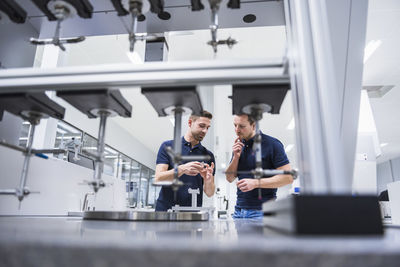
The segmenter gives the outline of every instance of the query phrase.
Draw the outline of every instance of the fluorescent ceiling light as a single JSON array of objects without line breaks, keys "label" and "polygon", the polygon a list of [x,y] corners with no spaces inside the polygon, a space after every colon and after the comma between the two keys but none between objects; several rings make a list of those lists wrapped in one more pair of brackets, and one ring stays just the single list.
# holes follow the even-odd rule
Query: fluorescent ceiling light
[{"label": "fluorescent ceiling light", "polygon": [[382,41],[380,40],[372,40],[370,41],[369,41],[364,50],[364,62],[363,60],[364,64],[369,58],[376,50],[382,43]]},{"label": "fluorescent ceiling light", "polygon": [[126,54],[130,61],[134,64],[142,64],[144,63],[142,58],[141,57],[138,53],[138,52],[135,51],[132,53],[128,51],[127,53],[126,51]]},{"label": "fluorescent ceiling light", "polygon": [[119,157],[115,155],[106,155],[105,158],[111,159],[115,159]]},{"label": "fluorescent ceiling light", "polygon": [[59,128],[57,128],[57,132],[61,133],[62,134],[67,134],[68,132]]},{"label": "fluorescent ceiling light", "polygon": [[292,118],[287,127],[288,130],[293,130],[295,126],[295,123],[294,118]]},{"label": "fluorescent ceiling light", "polygon": [[388,143],[382,143],[381,142],[380,147],[384,147],[388,145]]},{"label": "fluorescent ceiling light", "polygon": [[286,146],[285,151],[287,153],[291,151],[293,149],[294,145],[292,144],[290,144]]},{"label": "fluorescent ceiling light", "polygon": [[97,147],[84,147],[81,149],[88,150],[97,150]]}]

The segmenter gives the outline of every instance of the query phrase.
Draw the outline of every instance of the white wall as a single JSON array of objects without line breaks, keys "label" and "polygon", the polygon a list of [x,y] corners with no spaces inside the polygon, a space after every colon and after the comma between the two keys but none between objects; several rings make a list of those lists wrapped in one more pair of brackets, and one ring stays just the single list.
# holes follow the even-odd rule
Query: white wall
[{"label": "white wall", "polygon": [[[86,168],[64,161],[53,158],[44,159],[33,156],[31,159],[27,180],[27,187],[32,191],[38,191],[38,194],[33,193],[29,195],[22,201],[20,210],[18,209],[19,201],[15,196],[10,196],[0,195],[0,215],[59,215],[66,216],[69,211],[80,211],[83,204],[85,194],[93,190],[83,182],[93,179],[93,170]],[[102,179],[106,182],[107,186],[99,190],[95,199],[91,196],[89,206],[98,210],[122,210],[126,209],[126,204],[125,181],[120,180],[103,174]],[[21,172],[24,157],[22,153],[2,147],[0,147],[0,168],[1,172],[0,189],[13,189],[19,186]]]}]

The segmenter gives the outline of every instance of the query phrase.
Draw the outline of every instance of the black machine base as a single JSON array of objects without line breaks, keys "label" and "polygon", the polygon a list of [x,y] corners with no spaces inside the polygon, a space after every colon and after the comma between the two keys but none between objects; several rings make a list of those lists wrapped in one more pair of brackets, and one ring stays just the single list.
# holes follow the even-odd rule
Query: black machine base
[{"label": "black machine base", "polygon": [[263,211],[264,215],[263,222],[264,226],[273,228],[287,232],[303,235],[383,235],[383,228],[378,199],[377,196],[326,195],[297,195],[277,201],[270,201],[263,204]]}]

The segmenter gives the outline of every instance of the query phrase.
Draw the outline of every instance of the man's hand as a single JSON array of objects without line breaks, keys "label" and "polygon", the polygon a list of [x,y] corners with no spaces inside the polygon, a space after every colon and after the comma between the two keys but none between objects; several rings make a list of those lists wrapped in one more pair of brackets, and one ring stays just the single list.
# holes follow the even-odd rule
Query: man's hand
[{"label": "man's hand", "polygon": [[207,165],[209,164],[204,164],[204,168],[203,169],[200,173],[205,182],[208,182],[212,180],[214,167],[214,163],[212,162],[211,161],[211,166]]},{"label": "man's hand", "polygon": [[239,158],[241,154],[242,149],[244,145],[241,141],[239,137],[238,136],[235,140],[234,145],[232,147],[233,155],[235,158]]},{"label": "man's hand", "polygon": [[260,182],[256,179],[252,179],[246,178],[247,179],[242,179],[237,182],[237,187],[243,192],[247,192],[252,190],[258,187],[259,183]]},{"label": "man's hand", "polygon": [[178,168],[181,175],[185,174],[191,176],[195,176],[201,172],[204,168],[202,163],[195,161],[191,162],[189,162],[185,164],[180,165]]}]

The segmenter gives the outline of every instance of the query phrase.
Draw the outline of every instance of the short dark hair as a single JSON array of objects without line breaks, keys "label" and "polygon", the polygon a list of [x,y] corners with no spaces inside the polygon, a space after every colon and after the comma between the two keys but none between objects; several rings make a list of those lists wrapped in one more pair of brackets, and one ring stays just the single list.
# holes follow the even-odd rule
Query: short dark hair
[{"label": "short dark hair", "polygon": [[250,115],[245,113],[242,113],[238,114],[235,115],[239,116],[247,116],[248,120],[251,126],[252,125],[255,123],[255,119]]},{"label": "short dark hair", "polygon": [[205,110],[204,110],[199,114],[194,114],[190,116],[190,119],[193,121],[197,120],[200,117],[205,117],[210,119],[211,120],[213,116],[211,113]]}]

